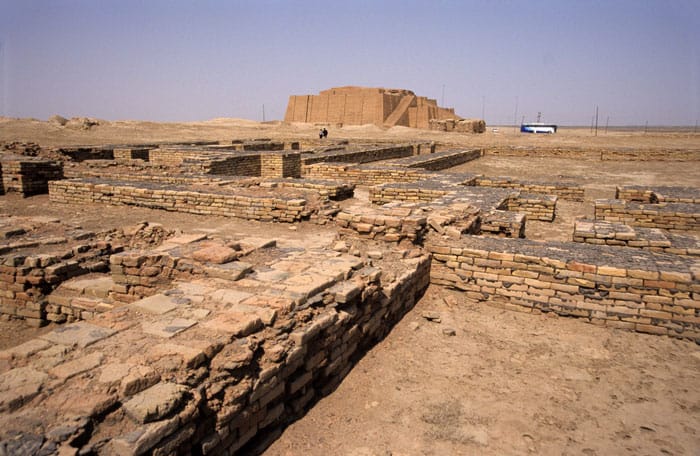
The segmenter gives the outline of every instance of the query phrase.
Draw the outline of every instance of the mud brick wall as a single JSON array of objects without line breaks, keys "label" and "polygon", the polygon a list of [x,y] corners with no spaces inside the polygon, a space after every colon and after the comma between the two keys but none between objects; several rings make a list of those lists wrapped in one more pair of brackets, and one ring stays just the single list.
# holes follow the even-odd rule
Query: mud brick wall
[{"label": "mud brick wall", "polygon": [[[316,314],[305,325],[294,327],[288,335],[293,345],[274,362],[263,364],[264,368],[243,388],[234,388],[227,396],[228,405],[223,402],[211,408],[216,414],[213,422],[201,419],[194,422],[199,427],[191,445],[207,455],[254,454],[278,437],[284,424],[303,415],[312,403],[333,391],[364,353],[379,340],[383,338],[405,313],[413,307],[428,285],[429,279],[429,261],[427,256],[414,260],[415,269],[402,275],[389,287],[382,287],[376,280],[378,270],[371,268],[358,271],[360,277],[364,277],[365,285],[339,286],[311,299],[316,300],[322,299],[328,309]],[[219,378],[219,384],[234,381],[232,373],[219,369],[223,367],[218,360],[212,364],[212,378]],[[251,366],[257,364],[255,358],[249,362]],[[214,384],[207,391],[216,391]]]},{"label": "mud brick wall", "polygon": [[337,201],[348,199],[353,197],[354,193],[355,185],[337,181],[332,181],[308,179],[287,179],[281,180],[273,180],[262,182],[260,187],[272,187],[291,188],[306,189],[316,191],[323,197]]},{"label": "mud brick wall", "polygon": [[442,197],[455,190],[437,185],[429,185],[428,182],[424,181],[419,183],[413,183],[408,185],[396,184],[388,184],[371,187],[369,197],[372,204],[383,204],[397,201],[416,202],[430,202]]},{"label": "mud brick wall", "polygon": [[552,312],[560,315],[578,317],[593,323],[642,332],[690,339],[700,342],[700,277],[692,259],[625,248],[567,243],[540,244],[528,240],[472,237],[468,240],[447,244],[436,241],[428,244],[427,249],[434,255],[431,270],[431,283],[464,290],[470,298],[500,302],[505,307],[514,310]]},{"label": "mud brick wall", "polygon": [[427,217],[420,215],[413,215],[411,209],[395,209],[358,214],[342,211],[336,215],[336,223],[340,234],[389,242],[399,242],[405,239],[415,244],[421,243],[427,231]]},{"label": "mud brick wall", "polygon": [[700,231],[700,205],[680,203],[670,203],[648,204],[632,202],[628,202],[621,200],[600,199],[595,201],[595,219],[613,222],[617,222],[633,226],[671,230],[690,231]]},{"label": "mud brick wall", "polygon": [[332,162],[341,163],[364,163],[412,156],[414,153],[414,147],[411,144],[405,145],[350,151],[348,150],[323,152],[311,155],[303,156],[302,161],[302,165],[312,165],[318,163]]},{"label": "mud brick wall", "polygon": [[[249,141],[241,142],[233,141],[233,149],[243,151],[276,151],[285,149],[285,142],[267,141]],[[298,143],[294,143],[290,143],[289,149],[295,149],[295,144],[296,144],[296,149],[298,149]]]},{"label": "mud brick wall", "polygon": [[404,166],[411,168],[419,168],[429,170],[440,170],[456,166],[482,157],[482,149],[474,149],[472,150],[447,150],[428,155],[419,155],[391,161],[391,165]]},{"label": "mud brick wall", "polygon": [[132,205],[187,213],[233,217],[251,220],[293,222],[308,218],[313,212],[307,205],[307,200],[300,198],[268,196],[264,194],[258,196],[239,192],[234,194],[220,190],[205,191],[165,185],[154,184],[83,179],[51,181],[49,192],[51,201],[58,203],[101,203],[115,205]]},{"label": "mud brick wall", "polygon": [[517,196],[513,196],[507,200],[507,208],[509,211],[520,212],[527,214],[528,219],[535,220],[546,221],[550,222],[554,220],[557,198],[557,196],[551,195],[530,194],[526,193],[519,193]]},{"label": "mud brick wall", "polygon": [[651,188],[644,186],[627,186],[619,187],[616,188],[616,199],[628,201],[652,203],[666,202],[671,203],[687,203],[700,204],[700,191],[694,188],[678,187],[657,187]]},{"label": "mud brick wall", "polygon": [[301,177],[301,153],[265,153],[261,155],[261,161],[260,165],[261,169],[260,176],[264,178],[285,178],[290,177],[297,178]]},{"label": "mud brick wall", "polygon": [[65,147],[54,149],[54,151],[69,157],[73,161],[80,162],[93,159],[101,159],[110,160],[114,159],[113,149],[109,148],[93,147],[84,147],[78,146],[76,147]]},{"label": "mud brick wall", "polygon": [[508,177],[478,177],[475,182],[475,186],[503,188],[510,188],[515,189],[529,193],[534,193],[550,195],[555,195],[564,200],[571,201],[584,201],[584,188],[575,184],[559,183],[542,183],[514,180]]},{"label": "mud brick wall", "polygon": [[[252,312],[243,316],[240,325],[226,332],[206,326],[216,319],[230,314],[231,309],[213,311],[216,316],[190,322],[185,336],[160,337],[144,329],[149,323],[178,324],[171,316],[142,314],[127,306],[97,316],[93,321],[70,324],[13,349],[0,351],[0,358],[11,373],[0,377],[2,387],[15,386],[14,378],[22,379],[22,388],[3,389],[0,398],[0,439],[5,443],[12,436],[8,451],[25,448],[28,441],[54,453],[66,440],[65,433],[82,436],[69,442],[83,454],[191,454],[214,455],[257,454],[279,436],[284,426],[303,415],[315,401],[332,392],[362,356],[394,326],[415,304],[429,284],[430,259],[428,255],[401,261],[404,266],[394,280],[382,281],[381,269],[353,263],[351,274],[296,304],[284,297],[252,296],[246,300],[245,308],[265,311],[265,319]],[[53,401],[41,393],[51,385]],[[34,420],[31,429],[17,415]],[[69,420],[78,413],[82,420]],[[69,431],[56,432],[70,425]],[[120,420],[117,427],[111,419]]]},{"label": "mud brick wall", "polygon": [[302,165],[302,175],[306,178],[338,180],[351,183],[355,185],[376,185],[394,182],[413,182],[431,177],[432,175],[422,170],[388,166],[382,167],[364,165],[349,165],[337,163],[318,163],[320,164],[306,165]]},{"label": "mud brick wall", "polygon": [[114,247],[107,242],[99,241],[77,245],[57,254],[35,254],[31,255],[11,254],[0,256],[0,315],[23,319],[33,326],[42,326],[49,321],[56,321],[55,315],[61,313],[60,309],[47,305],[47,296],[64,281],[86,273],[106,270],[110,254],[121,251],[121,247]]},{"label": "mud brick wall", "polygon": [[632,227],[624,224],[601,221],[592,221],[583,220],[575,222],[573,241],[577,242],[600,245],[611,245],[631,247],[657,252],[688,256],[700,256],[700,240],[691,235],[687,236],[673,233],[655,228]]},{"label": "mud brick wall", "polygon": [[29,196],[39,194],[44,194],[48,192],[48,181],[54,180],[63,179],[63,167],[61,162],[54,161],[24,158],[20,159],[7,158],[0,160],[2,186],[5,193],[14,192],[19,193],[24,196]]},{"label": "mud brick wall", "polygon": [[113,148],[113,158],[116,160],[138,160],[149,161],[149,152],[150,148]]},{"label": "mud brick wall", "polygon": [[539,147],[537,148],[518,146],[488,148],[484,151],[485,155],[495,155],[525,157],[532,156],[542,157],[577,158],[595,160],[627,161],[631,160],[638,161],[700,161],[700,150],[657,149],[653,150],[625,149],[614,149],[594,150],[579,148],[545,148]]},{"label": "mud brick wall", "polygon": [[261,158],[260,154],[252,153],[248,153],[232,155],[224,155],[216,153],[217,155],[192,157],[183,160],[182,165],[188,172],[217,175],[259,176],[261,175]]},{"label": "mud brick wall", "polygon": [[525,238],[526,215],[522,213],[498,210],[493,210],[483,215],[480,220],[480,225],[479,229],[481,234],[501,237],[518,238]]}]

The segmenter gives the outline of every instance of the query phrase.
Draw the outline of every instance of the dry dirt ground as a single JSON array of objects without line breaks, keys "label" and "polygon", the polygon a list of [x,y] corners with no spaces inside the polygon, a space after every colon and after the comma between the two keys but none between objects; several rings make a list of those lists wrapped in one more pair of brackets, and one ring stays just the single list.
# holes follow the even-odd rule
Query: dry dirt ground
[{"label": "dry dirt ground", "polygon": [[[292,424],[266,452],[266,456],[291,455],[346,455],[350,456],[555,454],[580,455],[647,454],[700,455],[700,347],[694,343],[598,327],[573,319],[510,312],[467,300],[460,293],[432,286],[414,309],[358,363],[335,392],[318,402],[303,418]],[[555,224],[528,222],[527,237],[535,239],[569,239],[575,218],[592,214],[592,198],[612,198],[617,184],[679,185],[700,188],[700,162],[606,162],[564,159],[486,157],[448,171],[473,172],[527,179],[558,180],[557,176],[572,176],[587,188],[587,202],[558,204]],[[85,131],[38,122],[0,119],[0,140],[34,141],[42,145],[126,143],[202,139],[249,138],[314,139],[318,126],[285,125],[219,120],[196,124],[106,123]],[[227,219],[158,212],[141,208],[51,205],[45,195],[25,199],[0,195],[0,215],[52,215],[92,230],[112,228],[148,219],[182,231],[211,230],[225,234],[265,234],[286,244],[330,245],[335,237],[332,229],[313,225],[258,224]],[[617,130],[594,138],[587,129],[563,129],[554,136],[519,135],[507,127],[480,135],[459,135],[394,128],[388,131],[367,127],[330,128],[332,140],[340,138],[388,141],[425,140],[485,148],[493,145],[662,148],[700,148],[700,135],[687,131],[642,132]],[[11,345],[36,334],[36,330],[0,323],[0,345]],[[430,322],[421,316],[428,311],[440,313],[440,322]],[[366,198],[366,192],[357,191],[357,198]]]}]

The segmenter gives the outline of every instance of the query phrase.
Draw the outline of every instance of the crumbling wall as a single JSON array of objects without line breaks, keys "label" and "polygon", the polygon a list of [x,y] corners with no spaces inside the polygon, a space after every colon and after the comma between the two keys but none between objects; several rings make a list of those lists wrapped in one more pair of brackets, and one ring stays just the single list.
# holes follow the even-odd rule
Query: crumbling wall
[{"label": "crumbling wall", "polygon": [[519,239],[483,238],[474,237],[458,242],[445,243],[436,238],[425,246],[432,254],[431,283],[463,290],[469,298],[495,302],[509,309],[530,312],[553,312],[561,315],[579,317],[596,324],[648,333],[687,338],[700,342],[700,302],[698,298],[698,277],[693,260],[684,257],[656,254],[633,249],[566,243],[540,243]]},{"label": "crumbling wall", "polygon": [[595,219],[613,222],[618,222],[633,226],[671,230],[690,231],[700,231],[700,210],[698,204],[673,203],[648,204],[609,199],[597,199],[595,203]]}]

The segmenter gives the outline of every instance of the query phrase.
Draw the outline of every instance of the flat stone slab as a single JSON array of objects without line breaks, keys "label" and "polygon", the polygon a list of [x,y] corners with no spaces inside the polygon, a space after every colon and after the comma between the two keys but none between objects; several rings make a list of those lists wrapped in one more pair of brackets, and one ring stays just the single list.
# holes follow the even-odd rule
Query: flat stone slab
[{"label": "flat stone slab", "polygon": [[179,304],[178,305],[177,297],[171,296],[167,296],[163,294],[158,294],[142,299],[131,304],[131,307],[146,313],[159,315],[164,314],[177,308]]},{"label": "flat stone slab", "polygon": [[251,293],[237,290],[227,289],[220,289],[215,291],[210,295],[212,300],[220,302],[228,306],[236,304],[254,295]]},{"label": "flat stone slab", "polygon": [[220,332],[238,337],[243,337],[255,333],[263,328],[263,323],[261,317],[255,312],[247,312],[231,311],[221,313],[210,320],[202,322],[202,326]]},{"label": "flat stone slab", "polygon": [[0,352],[0,359],[24,359],[36,353],[47,349],[51,347],[51,343],[45,340],[39,339],[32,339],[24,343],[15,347],[9,348]]},{"label": "flat stone slab", "polygon": [[229,247],[221,245],[213,245],[195,251],[192,255],[192,258],[198,261],[217,264],[221,264],[228,263],[236,259],[241,253]]},{"label": "flat stone slab", "polygon": [[104,339],[116,333],[116,331],[82,321],[75,323],[66,325],[58,328],[46,334],[39,336],[39,338],[57,344],[68,346],[76,346],[84,348],[94,343]]},{"label": "flat stone slab", "polygon": [[95,352],[85,356],[60,364],[49,370],[49,374],[59,379],[64,381],[74,376],[100,366],[105,356],[99,352]]},{"label": "flat stone slab", "polygon": [[137,394],[123,404],[123,408],[130,417],[141,424],[159,420],[163,418],[179,407],[188,388],[184,386],[173,383],[159,383]]},{"label": "flat stone slab", "polygon": [[62,288],[78,292],[79,293],[101,298],[107,298],[114,284],[113,278],[109,277],[102,277],[82,279],[76,279],[67,281],[62,284],[61,287]]},{"label": "flat stone slab", "polygon": [[45,381],[49,378],[48,374],[34,369],[30,367],[19,367],[0,375],[0,412],[7,410],[13,410],[20,406],[26,401],[38,394]]},{"label": "flat stone slab", "polygon": [[192,320],[180,318],[174,318],[165,320],[142,324],[142,328],[143,332],[149,334],[164,338],[170,338],[177,334],[182,332],[191,327],[197,324],[197,320]]}]

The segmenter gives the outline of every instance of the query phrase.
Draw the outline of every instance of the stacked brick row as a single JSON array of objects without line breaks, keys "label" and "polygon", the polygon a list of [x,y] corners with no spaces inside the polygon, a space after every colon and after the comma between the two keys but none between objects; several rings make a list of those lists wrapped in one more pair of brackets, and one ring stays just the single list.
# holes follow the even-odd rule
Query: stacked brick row
[{"label": "stacked brick row", "polygon": [[428,155],[417,155],[392,161],[391,165],[404,166],[411,168],[418,168],[435,171],[457,166],[470,161],[480,158],[482,155],[482,150],[478,149],[470,150],[447,150]]},{"label": "stacked brick row", "polygon": [[590,221],[583,220],[575,222],[573,241],[577,242],[600,245],[612,245],[639,248],[656,252],[687,256],[700,256],[700,242],[696,237],[670,233],[660,229],[652,228],[632,227],[624,224],[601,221]]},{"label": "stacked brick row", "polygon": [[463,290],[474,299],[501,301],[505,307],[516,310],[554,312],[561,315],[580,317],[597,324],[643,332],[691,339],[700,342],[700,277],[691,259],[629,249],[581,244],[551,243],[546,245],[524,240],[473,237],[467,242],[447,244],[431,243],[426,247],[433,255],[431,283]]},{"label": "stacked brick row", "polygon": [[261,169],[260,176],[263,178],[289,178],[287,177],[298,178],[301,176],[301,155],[298,153],[266,153],[261,155]]},{"label": "stacked brick row", "polygon": [[293,197],[279,197],[250,194],[232,194],[224,192],[197,190],[152,184],[145,184],[84,179],[73,179],[61,181],[52,181],[49,188],[51,202],[76,204],[87,203],[101,203],[115,205],[130,205],[203,215],[215,215],[253,220],[268,221],[295,222],[312,216],[313,209],[307,208],[306,199]]},{"label": "stacked brick row", "polygon": [[414,146],[410,145],[405,145],[379,148],[350,151],[351,150],[331,151],[323,152],[303,157],[302,164],[306,166],[318,163],[332,162],[335,163],[364,163],[413,156],[414,152]]},{"label": "stacked brick row", "polygon": [[383,204],[396,201],[415,202],[431,202],[448,194],[451,190],[447,188],[436,186],[424,186],[420,183],[407,185],[397,184],[388,184],[371,187],[369,196],[370,200],[373,204]]},{"label": "stacked brick row", "polygon": [[47,304],[47,296],[63,282],[71,278],[88,273],[106,270],[109,255],[121,249],[102,241],[80,244],[57,254],[36,254],[32,255],[12,254],[0,256],[0,314],[13,318],[21,318],[26,320],[29,325],[42,326],[48,321],[58,321],[61,309]]},{"label": "stacked brick row", "polygon": [[430,178],[432,175],[420,169],[411,169],[400,167],[383,166],[385,167],[361,165],[349,165],[338,163],[317,163],[319,164],[305,165],[302,166],[302,176],[306,178],[321,179],[340,180],[357,185],[378,185],[386,183],[410,182]]},{"label": "stacked brick row", "polygon": [[511,188],[525,192],[558,196],[560,199],[570,201],[584,201],[584,188],[574,184],[560,183],[540,183],[514,180],[508,177],[481,177],[476,177],[475,185],[484,187]]},{"label": "stacked brick row", "polygon": [[422,214],[415,214],[413,210],[406,208],[396,208],[392,209],[379,209],[372,211],[365,211],[361,213],[352,213],[348,211],[341,211],[336,216],[336,224],[340,227],[339,234],[390,242],[399,242],[405,239],[415,244],[421,243],[427,231],[427,217]]},{"label": "stacked brick row", "polygon": [[63,179],[63,165],[59,162],[28,157],[5,157],[0,162],[2,185],[4,193],[15,192],[25,196],[48,193],[48,182],[54,180]]},{"label": "stacked brick row", "polygon": [[617,222],[633,226],[670,230],[689,231],[700,231],[700,206],[696,204],[674,203],[645,204],[620,200],[598,199],[595,203],[595,219],[613,222]]},{"label": "stacked brick row", "polygon": [[500,237],[521,238],[525,238],[526,215],[522,213],[498,210],[492,210],[482,216],[480,220],[480,234]]},{"label": "stacked brick row", "polygon": [[[217,414],[213,423],[200,420],[196,423],[199,427],[197,434],[205,437],[194,445],[206,455],[256,454],[273,442],[280,434],[285,424],[303,415],[314,402],[333,391],[367,349],[387,334],[391,328],[416,302],[429,283],[429,260],[424,257],[415,260],[415,270],[404,274],[389,288],[382,288],[378,282],[379,269],[369,268],[358,271],[358,276],[365,278],[365,285],[341,285],[311,299],[324,301],[326,309],[316,314],[306,324],[293,328],[289,335],[292,346],[272,359],[260,360],[256,355],[249,361],[244,361],[244,366],[262,365],[263,369],[251,379],[241,382],[234,380],[232,373],[223,369],[227,364],[216,358],[212,361],[212,378],[218,378],[217,383],[208,386],[207,391],[210,395],[209,408]],[[216,400],[213,392],[220,392],[226,382],[238,384],[226,390],[225,400]]]},{"label": "stacked brick row", "polygon": [[653,160],[664,161],[696,161],[700,160],[700,150],[679,150],[675,149],[661,150],[657,149],[651,150],[627,149],[622,148],[618,149],[608,149],[596,150],[573,148],[543,148],[538,146],[537,148],[518,146],[501,146],[487,149],[484,154],[491,155],[526,157],[532,156],[539,157],[550,157],[574,159],[585,159],[621,161],[649,161]]},{"label": "stacked brick row", "polygon": [[116,160],[126,160],[124,161],[138,160],[149,161],[149,152],[150,148],[146,147],[115,147],[113,150],[113,158]]},{"label": "stacked brick row", "polygon": [[692,188],[676,187],[657,187],[651,188],[644,186],[624,186],[616,188],[616,199],[639,202],[654,203],[664,202],[669,203],[685,203],[700,204],[700,196],[697,190]]},{"label": "stacked brick row", "polygon": [[194,173],[221,175],[256,176],[260,176],[262,172],[262,166],[261,155],[256,153],[234,154],[218,154],[202,154],[184,159],[181,165],[188,171]]},{"label": "stacked brick row", "polygon": [[352,198],[354,194],[355,185],[337,181],[330,181],[306,179],[294,179],[274,180],[261,183],[261,186],[275,186],[283,188],[290,188],[310,190],[317,192],[323,197],[331,200],[338,201]]},{"label": "stacked brick row", "polygon": [[[233,150],[242,151],[272,151],[283,150],[286,148],[284,142],[273,141],[269,140],[262,140],[246,141],[232,140]],[[298,142],[294,142],[289,144],[288,148],[294,150],[298,149]]]},{"label": "stacked brick row", "polygon": [[524,193],[520,193],[512,197],[507,200],[507,210],[517,212],[521,212],[527,214],[528,219],[544,221],[550,222],[554,220],[557,200],[557,196],[553,195],[530,194]]}]

